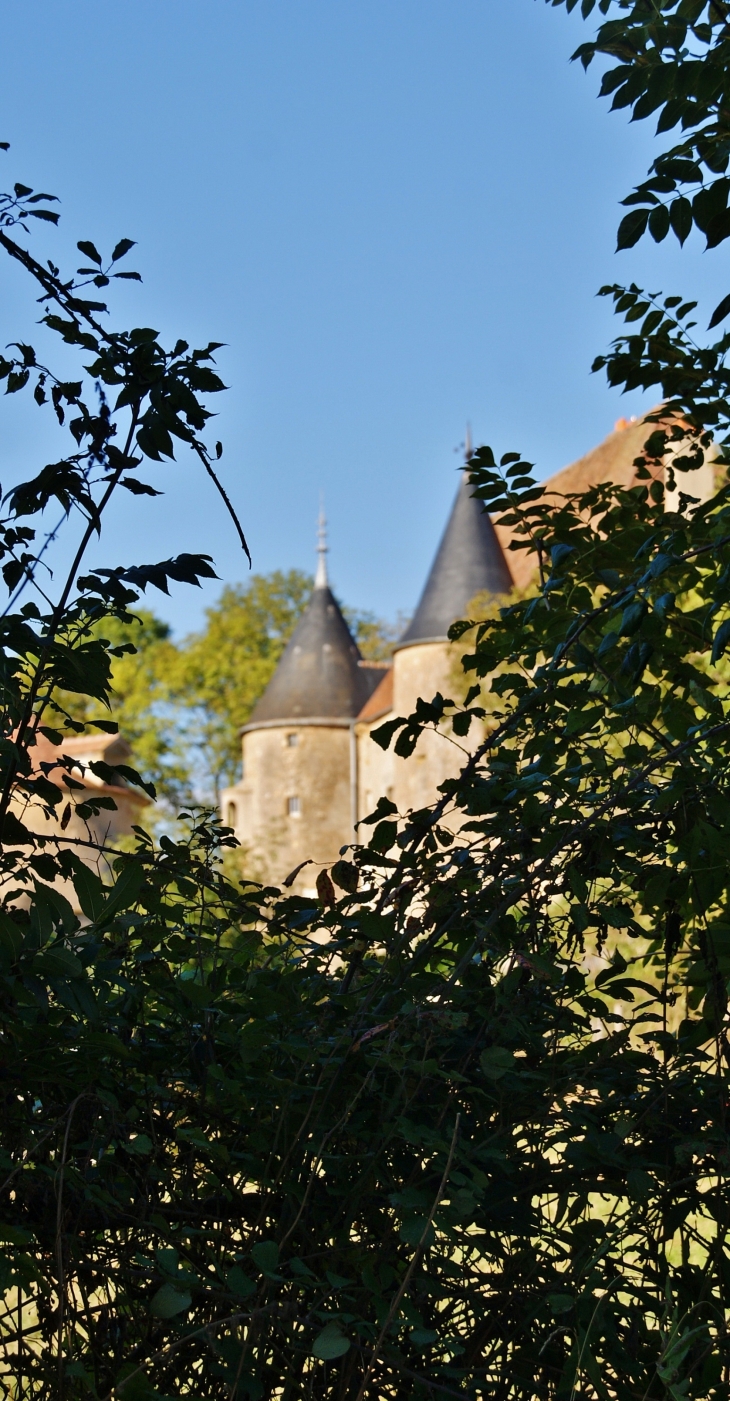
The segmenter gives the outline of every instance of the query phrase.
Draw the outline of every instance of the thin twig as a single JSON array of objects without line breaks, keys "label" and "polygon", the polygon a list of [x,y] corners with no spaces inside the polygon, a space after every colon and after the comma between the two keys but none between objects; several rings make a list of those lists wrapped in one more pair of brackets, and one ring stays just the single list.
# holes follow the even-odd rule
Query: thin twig
[{"label": "thin twig", "polygon": [[67,1112],[67,1120],[63,1143],[61,1161],[57,1176],[56,1240],[55,1246],[58,1276],[58,1296],[59,1300],[58,1313],[57,1352],[58,1386],[59,1398],[63,1397],[63,1333],[65,1318],[65,1290],[62,1225],[64,1172],[71,1126],[75,1110],[78,1104],[86,1095],[81,1094],[72,1103]]},{"label": "thin twig", "polygon": [[252,568],[252,560],[248,545],[240,522],[233,506],[222,484],[218,478],[202,445],[195,442],[193,447],[221,496],[235,526],[243,549],[249,562],[249,568]]}]

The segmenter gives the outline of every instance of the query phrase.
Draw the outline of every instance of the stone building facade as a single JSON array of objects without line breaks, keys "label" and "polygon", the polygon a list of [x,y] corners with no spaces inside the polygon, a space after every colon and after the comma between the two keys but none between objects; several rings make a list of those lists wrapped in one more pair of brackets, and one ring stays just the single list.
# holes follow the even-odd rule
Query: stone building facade
[{"label": "stone building facade", "polygon": [[[484,513],[463,478],[414,616],[394,651],[389,667],[364,662],[328,584],[325,543],[321,533],[317,574],[310,602],[283,654],[275,674],[242,733],[242,779],[222,794],[221,814],[243,846],[247,873],[276,885],[305,861],[291,888],[302,894],[312,891],[318,868],[336,859],[342,847],[357,839],[357,823],[372,811],[381,795],[389,796],[402,813],[433,803],[440,783],[459,772],[467,750],[481,739],[478,727],[457,743],[446,724],[423,735],[407,761],[373,743],[372,731],[389,718],[411,714],[419,697],[429,700],[437,693],[454,696],[462,649],[447,638],[450,623],[467,614],[475,596],[497,599],[530,585],[534,565],[526,552],[510,551],[511,531]],[[578,491],[609,480],[629,487],[636,479],[634,464],[648,435],[644,420],[621,421],[603,443],[544,484],[545,495]],[[689,479],[687,489],[703,501],[713,492],[714,470],[709,462]]]},{"label": "stone building facade", "polygon": [[[144,823],[144,812],[151,800],[136,788],[132,788],[116,767],[129,764],[132,750],[126,739],[118,734],[101,734],[97,732],[65,738],[56,746],[44,735],[38,733],[30,754],[33,777],[43,775],[59,790],[60,799],[53,818],[47,816],[39,802],[26,800],[19,786],[11,801],[11,809],[27,829],[43,836],[56,836],[61,829],[65,843],[79,843],[79,853],[83,858],[87,847],[92,861],[97,859],[96,847],[113,846],[121,838],[131,835],[134,826]],[[94,799],[106,799],[110,803],[94,815],[80,817],[77,808]],[[113,782],[107,782],[96,774],[90,766],[100,762],[112,770]],[[63,780],[67,774],[74,784],[70,789]],[[63,828],[59,826],[63,813]]]}]

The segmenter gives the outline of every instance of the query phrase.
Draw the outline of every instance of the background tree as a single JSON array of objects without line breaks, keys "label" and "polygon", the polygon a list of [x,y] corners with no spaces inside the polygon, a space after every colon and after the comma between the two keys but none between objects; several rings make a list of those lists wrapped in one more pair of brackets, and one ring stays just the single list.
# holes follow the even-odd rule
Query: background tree
[{"label": "background tree", "polygon": [[[157,791],[167,820],[183,804],[196,800],[216,802],[221,786],[238,781],[241,759],[240,731],[267,686],[285,646],[308,601],[314,581],[299,570],[252,576],[246,583],[225,586],[217,602],[207,610],[204,629],[173,643],[168,627],[148,609],[136,610],[137,621],[129,624],[106,620],[102,630],[113,647],[133,647],[112,660],[111,712]],[[346,609],[347,620],[364,656],[371,660],[387,660],[401,623],[392,628],[371,614]],[[88,723],[100,713],[97,704],[76,701],[74,714]],[[155,809],[148,816],[154,823]]]},{"label": "background tree", "polygon": [[240,727],[246,723],[255,704],[267,686],[288,639],[307,602],[312,585],[311,578],[299,570],[277,571],[267,576],[254,575],[248,583],[225,587],[216,603],[206,611],[205,629],[182,640],[169,669],[161,656],[174,715],[189,751],[195,755],[190,768],[197,773],[199,787],[216,798],[220,787],[237,780],[240,772],[241,752]]}]

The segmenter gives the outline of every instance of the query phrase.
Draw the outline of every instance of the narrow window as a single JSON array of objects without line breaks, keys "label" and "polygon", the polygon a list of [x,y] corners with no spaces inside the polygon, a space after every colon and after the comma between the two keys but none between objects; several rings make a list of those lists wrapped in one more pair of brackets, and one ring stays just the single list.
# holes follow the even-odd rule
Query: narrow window
[{"label": "narrow window", "polygon": [[301,812],[300,800],[298,796],[290,796],[287,801],[287,807],[289,816],[300,816]]},{"label": "narrow window", "polygon": [[235,829],[237,822],[237,811],[236,804],[230,801],[227,806],[227,825],[230,827]]},{"label": "narrow window", "polygon": [[299,737],[297,733],[289,733],[287,736],[287,743],[288,747],[296,747],[298,743]]}]

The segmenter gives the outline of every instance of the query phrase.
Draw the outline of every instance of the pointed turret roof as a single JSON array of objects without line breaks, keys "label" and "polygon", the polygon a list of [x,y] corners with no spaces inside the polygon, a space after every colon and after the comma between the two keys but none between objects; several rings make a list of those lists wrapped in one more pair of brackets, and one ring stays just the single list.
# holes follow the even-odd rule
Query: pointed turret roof
[{"label": "pointed turret roof", "polygon": [[331,719],[347,722],[357,715],[381,678],[382,670],[361,665],[361,655],[328,583],[326,564],[327,549],[324,517],[320,512],[317,574],[310,601],[286,647],[268,687],[254,709],[246,729],[268,724]]},{"label": "pointed turret roof", "polygon": [[464,472],[449,519],[412,621],[398,643],[399,647],[427,641],[445,640],[452,622],[465,615],[469,604],[476,595],[484,592],[496,596],[508,594],[513,586],[510,571],[490,518],[472,492],[466,473]]}]

